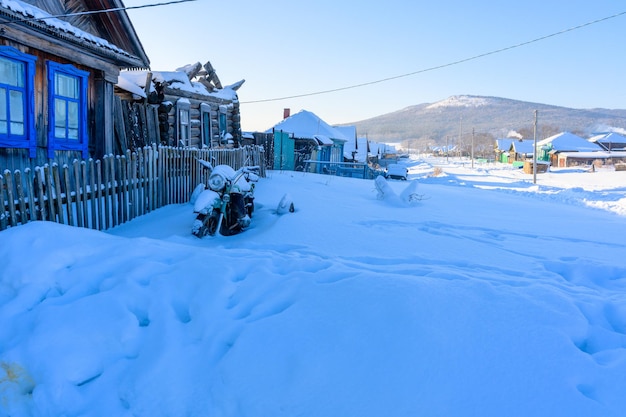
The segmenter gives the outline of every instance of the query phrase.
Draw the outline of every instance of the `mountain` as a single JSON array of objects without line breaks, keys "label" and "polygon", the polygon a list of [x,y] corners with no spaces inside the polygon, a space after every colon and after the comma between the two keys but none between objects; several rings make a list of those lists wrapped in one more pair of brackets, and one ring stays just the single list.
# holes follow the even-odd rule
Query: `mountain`
[{"label": "mountain", "polygon": [[512,132],[519,132],[524,138],[533,138],[534,113],[537,109],[538,140],[563,131],[568,131],[585,136],[601,131],[626,131],[626,110],[592,109],[576,109],[495,97],[461,95],[451,97],[435,103],[427,103],[411,106],[401,110],[353,123],[360,136],[366,136],[372,141],[386,142],[417,141],[443,144],[447,138],[456,140],[461,132],[464,138],[472,134],[472,130],[483,137],[504,138]]}]

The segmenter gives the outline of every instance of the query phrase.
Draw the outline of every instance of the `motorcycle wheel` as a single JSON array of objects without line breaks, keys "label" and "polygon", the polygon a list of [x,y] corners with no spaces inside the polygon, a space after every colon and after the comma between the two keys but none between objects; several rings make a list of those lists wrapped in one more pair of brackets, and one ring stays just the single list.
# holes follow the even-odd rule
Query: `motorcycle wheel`
[{"label": "motorcycle wheel", "polygon": [[219,219],[219,214],[215,212],[214,212],[209,216],[208,216],[206,224],[207,232],[209,235],[214,236],[217,230],[218,223]]},{"label": "motorcycle wheel", "polygon": [[208,230],[206,226],[207,215],[199,214],[194,221],[193,225],[192,226],[192,234],[198,238],[202,238],[208,234]]}]

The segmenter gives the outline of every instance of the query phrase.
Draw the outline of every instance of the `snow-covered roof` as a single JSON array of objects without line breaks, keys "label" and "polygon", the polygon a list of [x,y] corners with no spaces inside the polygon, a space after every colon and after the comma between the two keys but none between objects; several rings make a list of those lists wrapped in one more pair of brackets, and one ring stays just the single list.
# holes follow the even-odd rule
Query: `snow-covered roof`
[{"label": "snow-covered roof", "polygon": [[333,140],[346,141],[348,140],[340,130],[331,126],[313,113],[302,109],[301,111],[285,119],[278,123],[272,128],[265,131],[270,134],[273,130],[281,131],[293,134],[294,137],[302,139],[314,139],[315,136],[324,136]]},{"label": "snow-covered roof", "polygon": [[559,155],[564,156],[570,158],[595,159],[623,158],[626,158],[626,151],[613,151],[613,152],[598,150],[600,151],[586,152],[560,152]]},{"label": "snow-covered roof", "polygon": [[[190,81],[187,75],[184,71],[152,71],[152,80],[162,83],[168,83],[169,88],[184,91],[209,97],[214,97],[232,101],[237,101],[237,96],[236,89],[240,87],[244,80],[239,82],[211,92],[202,83]],[[137,87],[144,91],[148,71],[122,71],[119,76],[116,86],[130,92],[136,93],[129,88]],[[154,85],[150,85],[150,92],[154,91]]]},{"label": "snow-covered roof", "polygon": [[549,145],[551,145],[553,151],[575,151],[582,152],[589,151],[591,152],[600,150],[600,147],[596,144],[569,132],[563,132],[537,142],[538,147]]},{"label": "snow-covered roof", "polygon": [[347,141],[344,145],[344,157],[350,160],[354,158],[357,162],[366,162],[369,155],[369,140],[365,137],[359,137],[355,140],[351,140]]},{"label": "snow-covered roof", "polygon": [[24,20],[38,25],[42,25],[74,37],[78,40],[84,41],[96,47],[129,57],[133,57],[130,53],[112,44],[106,40],[80,29],[61,19],[54,17],[49,13],[37,7],[20,0],[0,0],[0,8],[22,16]]},{"label": "snow-covered roof", "polygon": [[370,147],[370,153],[373,154],[382,155],[389,154],[393,154],[397,153],[397,150],[395,146],[390,144],[378,142],[371,142],[369,143]]},{"label": "snow-covered roof", "polygon": [[324,135],[313,135],[313,138],[317,140],[320,145],[333,145],[333,140],[328,137]]},{"label": "snow-covered roof", "polygon": [[610,132],[593,136],[589,141],[595,143],[600,144],[604,148],[608,150],[622,149],[626,149],[626,136],[624,136],[615,132]]},{"label": "snow-covered roof", "polygon": [[514,148],[515,152],[522,154],[532,154],[534,151],[534,141],[532,140],[513,140],[512,144],[510,145]]},{"label": "snow-covered roof", "polygon": [[341,132],[345,137],[348,141],[352,141],[356,140],[357,136],[357,131],[356,126],[334,126],[333,127]]},{"label": "snow-covered roof", "polygon": [[508,138],[504,138],[506,139],[496,139],[496,145],[498,150],[505,151],[505,152],[509,150],[511,146],[512,142],[513,142],[518,139]]}]

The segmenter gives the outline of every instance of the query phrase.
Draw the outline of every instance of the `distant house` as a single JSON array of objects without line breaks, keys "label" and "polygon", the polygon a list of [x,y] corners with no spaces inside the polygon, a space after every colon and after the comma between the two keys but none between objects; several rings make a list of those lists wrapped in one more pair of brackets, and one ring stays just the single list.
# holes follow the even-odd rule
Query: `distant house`
[{"label": "distant house", "polygon": [[613,151],[626,151],[626,136],[613,132],[606,133],[595,135],[588,140],[593,143],[596,143],[600,146],[605,150],[610,152]]},{"label": "distant house", "polygon": [[509,153],[509,163],[524,161],[533,158],[534,150],[534,140],[526,140],[518,139],[520,140],[515,140],[511,143]]},{"label": "distant house", "polygon": [[[149,67],[149,61],[120,0],[79,1],[43,0],[19,1],[0,1],[0,93],[0,166],[9,169],[21,169],[47,163],[50,159],[71,160],[77,157],[99,156],[113,151],[114,133],[114,86],[122,69],[145,69]],[[116,9],[115,13],[96,13],[107,9]]]},{"label": "distant house", "polygon": [[342,131],[328,124],[310,111],[302,110],[292,116],[287,112],[284,119],[273,127],[267,130],[266,133],[274,133],[275,137],[274,146],[275,169],[288,169],[303,170],[308,167],[314,172],[322,172],[330,169],[338,163],[344,162],[344,144],[349,141]]},{"label": "distant house", "polygon": [[357,137],[356,126],[334,126],[343,133],[347,140],[344,146],[344,161],[349,162],[367,164],[371,156],[371,152],[370,143],[367,137]]},{"label": "distant house", "polygon": [[508,163],[510,154],[511,144],[517,139],[509,138],[504,138],[502,139],[496,139],[494,149],[495,157],[495,161],[504,163]]},{"label": "distant house", "polygon": [[533,146],[534,142],[533,140],[513,138],[507,138],[503,139],[496,139],[494,149],[496,162],[509,163],[521,162],[533,157]]},{"label": "distant house", "polygon": [[127,100],[135,100],[157,106],[160,123],[159,135],[161,144],[174,146],[204,148],[227,147],[238,147],[242,142],[243,138],[241,129],[239,103],[237,92],[245,80],[223,87],[210,62],[203,65],[197,63],[185,66],[173,71],[125,71],[120,74],[120,80],[116,86],[118,93]]},{"label": "distant house", "polygon": [[399,155],[398,151],[395,146],[390,144],[378,142],[370,142],[370,148],[374,162],[383,167],[385,167],[390,164],[398,162]]},{"label": "distant house", "polygon": [[552,166],[559,167],[565,167],[576,163],[576,159],[582,159],[586,161],[592,160],[600,155],[599,153],[602,149],[599,145],[569,132],[563,132],[537,142],[537,159],[541,161],[549,161]]}]

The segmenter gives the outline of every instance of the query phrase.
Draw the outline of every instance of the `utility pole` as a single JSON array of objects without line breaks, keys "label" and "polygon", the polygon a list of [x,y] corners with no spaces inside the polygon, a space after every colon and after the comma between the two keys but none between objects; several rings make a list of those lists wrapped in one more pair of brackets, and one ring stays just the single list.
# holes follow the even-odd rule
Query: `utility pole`
[{"label": "utility pole", "polygon": [[[460,126],[459,135],[458,144],[460,147],[462,135],[462,117],[460,117]],[[459,148],[459,160],[461,157],[461,152]]]},{"label": "utility pole", "polygon": [[449,152],[449,147],[448,142],[449,136],[446,136],[446,163],[449,163],[449,158],[448,160]]},{"label": "utility pole", "polygon": [[471,150],[471,167],[473,170],[474,166],[474,140],[475,130],[473,127],[472,131],[472,135]]},{"label": "utility pole", "polygon": [[536,109],[534,112],[534,141],[533,162],[533,184],[536,184],[537,164],[537,122],[538,112]]}]

